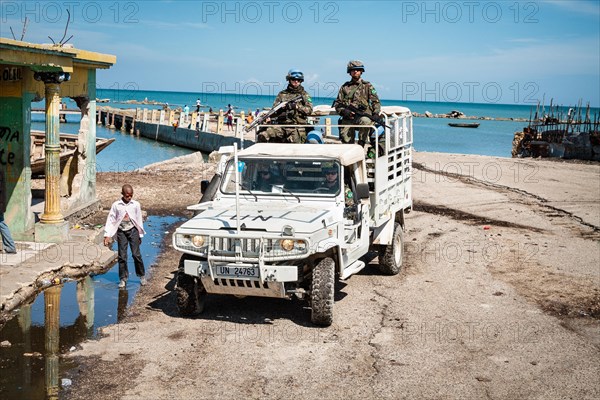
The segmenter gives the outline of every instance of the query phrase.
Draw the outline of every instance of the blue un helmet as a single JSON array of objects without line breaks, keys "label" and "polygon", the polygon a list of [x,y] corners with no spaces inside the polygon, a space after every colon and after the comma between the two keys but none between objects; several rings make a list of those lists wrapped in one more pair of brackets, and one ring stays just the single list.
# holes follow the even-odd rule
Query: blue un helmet
[{"label": "blue un helmet", "polygon": [[297,79],[301,81],[299,82],[303,82],[304,80],[304,76],[302,72],[300,70],[296,69],[291,69],[288,72],[287,76],[286,74],[286,80],[289,81],[292,79]]},{"label": "blue un helmet", "polygon": [[306,143],[317,144],[323,144],[324,142],[322,136],[323,133],[320,130],[316,129],[311,131],[307,133]]},{"label": "blue un helmet", "polygon": [[363,72],[365,71],[364,64],[359,60],[351,60],[347,65],[347,73],[350,73],[350,71],[355,70],[360,70]]}]

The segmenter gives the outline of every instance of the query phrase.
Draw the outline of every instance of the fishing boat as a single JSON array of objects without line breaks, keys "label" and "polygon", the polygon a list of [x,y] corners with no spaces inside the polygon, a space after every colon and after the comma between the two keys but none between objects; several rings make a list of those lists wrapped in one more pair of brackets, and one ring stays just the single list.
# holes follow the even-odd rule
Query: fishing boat
[{"label": "fishing boat", "polygon": [[[32,176],[44,175],[45,171],[45,132],[41,131],[31,131],[31,150],[30,155]],[[74,134],[67,134],[61,133],[59,141],[60,147],[60,166],[61,172],[67,161],[76,153],[78,146],[78,135]],[[114,138],[96,138],[96,154],[103,150],[115,140]]]},{"label": "fishing boat", "polygon": [[480,125],[480,123],[448,123],[449,126],[453,127],[472,128],[478,128]]}]

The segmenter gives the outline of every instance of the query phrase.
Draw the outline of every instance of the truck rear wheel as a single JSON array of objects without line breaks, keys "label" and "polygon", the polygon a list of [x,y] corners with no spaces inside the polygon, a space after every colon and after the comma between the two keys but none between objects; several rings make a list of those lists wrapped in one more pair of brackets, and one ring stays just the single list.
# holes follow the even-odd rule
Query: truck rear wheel
[{"label": "truck rear wheel", "polygon": [[204,301],[206,296],[206,292],[200,280],[195,277],[188,275],[184,273],[184,260],[193,258],[191,256],[184,254],[180,259],[177,275],[176,282],[177,307],[178,311],[181,316],[191,316],[202,312],[204,307]]},{"label": "truck rear wheel", "polygon": [[332,258],[328,257],[321,260],[312,271],[311,296],[310,294],[312,312],[311,313],[311,322],[317,325],[328,326],[332,324],[333,320],[334,293],[335,285],[335,263]]},{"label": "truck rear wheel", "polygon": [[403,236],[402,227],[397,221],[394,225],[394,230],[391,244],[387,245],[381,245],[379,252],[379,269],[383,274],[390,275],[395,275],[399,273],[401,269],[403,260]]}]

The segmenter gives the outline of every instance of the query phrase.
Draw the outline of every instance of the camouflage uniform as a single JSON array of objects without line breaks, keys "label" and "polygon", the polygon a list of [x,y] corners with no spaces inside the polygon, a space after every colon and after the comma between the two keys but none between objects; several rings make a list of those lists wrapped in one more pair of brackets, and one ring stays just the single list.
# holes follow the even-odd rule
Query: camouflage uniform
[{"label": "camouflage uniform", "polygon": [[[381,105],[376,90],[370,82],[360,79],[357,81],[349,81],[343,84],[339,91],[337,98],[334,102],[333,106],[340,117],[339,125],[373,125],[373,123],[368,117],[359,117],[355,115],[354,118],[350,118],[350,112],[344,108],[350,104],[372,115],[378,115],[381,110]],[[340,138],[343,143],[355,143],[355,132],[357,128],[359,132],[359,141],[364,143],[368,142],[369,135],[373,132],[371,128],[340,127]]]},{"label": "camouflage uniform", "polygon": [[[298,94],[302,94],[303,98],[301,101],[295,103],[296,108],[292,110],[285,108],[275,117],[275,123],[281,125],[307,125],[307,116],[312,113],[312,99],[300,84],[296,89],[289,85],[288,87],[280,92],[273,104],[274,107],[297,96]],[[291,143],[306,143],[306,128],[297,128],[270,126],[264,131],[258,134],[258,141]]]}]

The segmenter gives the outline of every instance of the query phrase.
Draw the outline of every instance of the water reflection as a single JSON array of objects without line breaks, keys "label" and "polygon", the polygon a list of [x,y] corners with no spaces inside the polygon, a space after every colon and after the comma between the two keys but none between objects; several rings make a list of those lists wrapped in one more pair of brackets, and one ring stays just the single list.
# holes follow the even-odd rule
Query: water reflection
[{"label": "water reflection", "polygon": [[126,314],[126,312],[129,296],[129,292],[126,288],[122,288],[119,290],[118,297],[117,316],[117,320],[118,322],[122,321]]},{"label": "water reflection", "polygon": [[59,387],[58,381],[59,377],[59,345],[60,313],[60,297],[62,285],[47,288],[44,293],[45,315],[45,376],[46,398],[51,399],[58,399]]},{"label": "water reflection", "polygon": [[77,282],[76,293],[77,301],[79,308],[79,312],[86,330],[87,336],[93,336],[94,316],[94,312],[95,308],[94,305],[95,293],[92,279],[89,275]]},{"label": "water reflection", "polygon": [[[116,263],[106,274],[69,282],[48,288],[30,304],[22,306],[15,317],[6,324],[0,332],[0,342],[10,342],[10,347],[0,347],[0,399],[54,399],[60,397],[61,377],[65,377],[69,370],[77,366],[73,359],[61,356],[86,339],[93,339],[97,337],[99,328],[122,321],[127,314],[127,310],[140,286],[132,279],[127,289],[118,290],[118,266]],[[160,251],[160,245],[168,227],[181,219],[174,217],[163,217],[149,216],[146,222],[147,239],[142,242],[141,250],[145,261],[149,266],[148,273],[152,275],[152,267]]]},{"label": "water reflection", "polygon": [[[21,330],[23,338],[23,349],[26,354],[31,354],[31,305],[29,304],[22,307],[21,308],[17,318],[18,324]],[[23,385],[28,388],[31,384],[31,357],[24,357],[23,361],[24,365],[22,369],[23,373]]]}]

